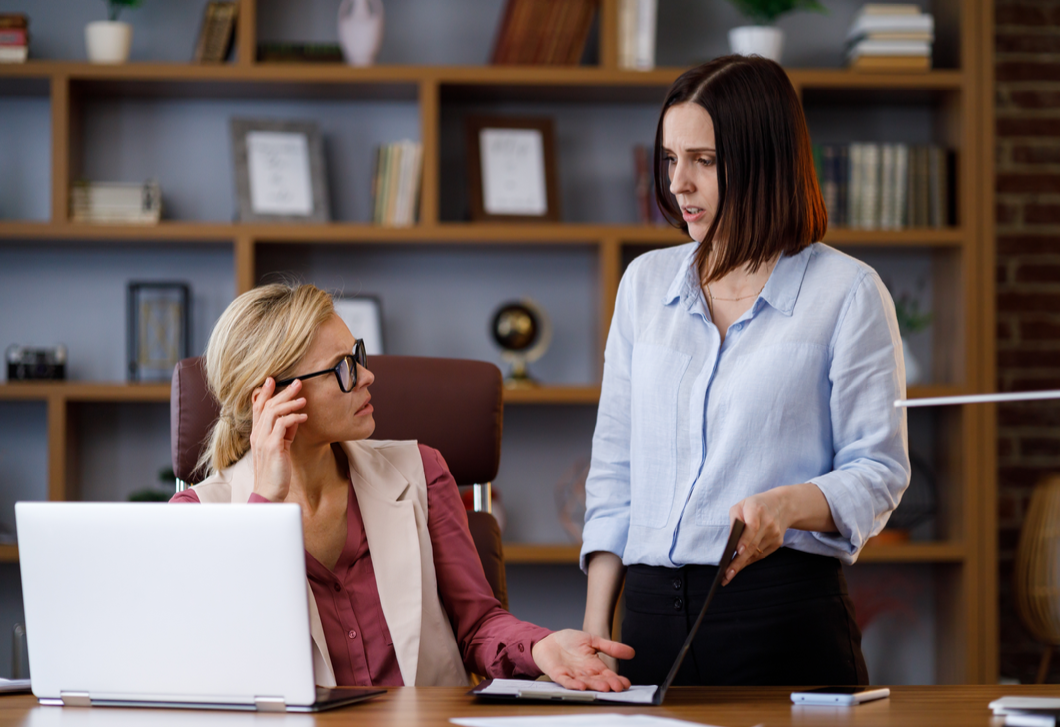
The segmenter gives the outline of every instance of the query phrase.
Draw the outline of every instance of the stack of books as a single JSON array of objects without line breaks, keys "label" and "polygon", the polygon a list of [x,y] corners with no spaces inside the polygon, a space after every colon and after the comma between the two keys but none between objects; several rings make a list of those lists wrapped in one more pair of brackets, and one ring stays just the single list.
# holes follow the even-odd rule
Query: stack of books
[{"label": "stack of books", "polygon": [[14,13],[0,14],[0,63],[25,63],[28,57],[28,19],[24,14]]},{"label": "stack of books", "polygon": [[628,70],[652,70],[655,65],[657,19],[657,0],[619,0],[618,21],[619,28],[618,49],[618,64],[620,68]]},{"label": "stack of books", "polygon": [[927,71],[931,69],[932,46],[934,38],[934,20],[932,15],[921,12],[916,5],[898,4],[894,5],[876,4],[866,4],[855,18],[847,37],[846,63],[849,68],[861,71],[894,72]]},{"label": "stack of books", "polygon": [[855,143],[847,145],[814,145],[814,156],[818,179],[831,225],[863,229],[901,229],[909,227],[927,227],[940,228],[955,224],[956,218],[955,198],[956,156],[952,150],[932,145]]},{"label": "stack of books", "polygon": [[995,717],[1004,717],[1006,727],[1055,727],[1060,716],[1060,699],[1053,697],[1006,696],[989,703]]},{"label": "stack of books", "polygon": [[419,200],[423,153],[421,144],[410,139],[378,147],[376,151],[375,170],[372,182],[373,206],[373,223],[386,226],[408,226],[415,223]]},{"label": "stack of books", "polygon": [[503,13],[491,60],[493,64],[575,65],[580,63],[599,0],[508,0]]},{"label": "stack of books", "polygon": [[152,181],[148,181],[141,184],[79,181],[74,183],[71,193],[71,217],[74,222],[112,224],[157,224],[161,218],[161,195],[159,183]]}]

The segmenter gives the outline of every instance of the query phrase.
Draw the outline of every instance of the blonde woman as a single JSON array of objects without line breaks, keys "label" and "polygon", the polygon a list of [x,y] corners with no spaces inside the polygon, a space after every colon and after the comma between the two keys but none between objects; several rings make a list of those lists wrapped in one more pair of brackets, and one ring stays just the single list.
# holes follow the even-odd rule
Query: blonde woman
[{"label": "blonde woman", "polygon": [[213,473],[202,483],[173,497],[174,502],[248,503],[297,502],[302,511],[316,676],[320,685],[464,685],[469,671],[495,678],[548,676],[564,687],[607,691],[627,689],[630,682],[607,668],[597,653],[629,659],[631,648],[575,630],[554,632],[519,620],[501,608],[491,593],[468,530],[466,516],[454,481],[438,451],[414,442],[377,442],[368,439],[375,428],[369,387],[374,381],[363,346],[336,315],[329,295],[310,285],[275,285],[262,286],[238,297],[223,314],[210,337],[205,357],[208,385],[222,407],[203,458]]}]

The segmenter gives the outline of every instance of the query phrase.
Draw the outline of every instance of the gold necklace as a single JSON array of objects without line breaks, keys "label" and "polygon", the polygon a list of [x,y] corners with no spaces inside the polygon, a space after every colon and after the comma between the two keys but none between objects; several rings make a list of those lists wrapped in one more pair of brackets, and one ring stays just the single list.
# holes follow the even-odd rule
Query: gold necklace
[{"label": "gold necklace", "polygon": [[765,282],[758,292],[735,298],[727,298],[715,297],[712,292],[708,283],[706,286],[709,297],[712,304],[716,300],[730,302],[736,302],[760,295],[764,288]]}]

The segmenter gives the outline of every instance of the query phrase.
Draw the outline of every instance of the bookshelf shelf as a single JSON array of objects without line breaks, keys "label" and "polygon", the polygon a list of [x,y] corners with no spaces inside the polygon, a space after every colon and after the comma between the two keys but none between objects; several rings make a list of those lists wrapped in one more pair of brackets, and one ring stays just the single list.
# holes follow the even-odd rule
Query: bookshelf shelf
[{"label": "bookshelf shelf", "polygon": [[[858,563],[913,563],[934,564],[961,563],[966,560],[966,549],[962,543],[936,542],[918,542],[892,545],[867,546],[860,554]],[[580,546],[567,544],[549,544],[511,543],[505,542],[503,546],[505,562],[509,564],[577,564],[579,559]]]},{"label": "bookshelf shelf", "polygon": [[17,545],[11,544],[0,544],[0,563],[18,563],[18,549]]},{"label": "bookshelf shelf", "polygon": [[[140,258],[203,257],[232,267],[234,281],[224,272],[209,304],[221,308],[226,298],[307,259],[373,262],[385,275],[414,255],[428,260],[440,250],[484,259],[502,269],[506,259],[553,260],[579,257],[589,261],[583,276],[591,320],[587,327],[588,372],[564,380],[589,381],[596,377],[623,266],[642,251],[688,241],[679,231],[664,227],[593,223],[527,224],[470,224],[442,200],[449,173],[461,162],[450,135],[461,113],[493,108],[512,113],[537,104],[561,114],[602,113],[589,104],[636,106],[654,113],[666,88],[685,68],[661,67],[647,73],[617,69],[617,0],[601,0],[599,65],[570,67],[458,65],[385,65],[366,68],[313,64],[255,63],[257,0],[241,0],[236,61],[223,65],[141,62],[110,66],[68,61],[33,60],[25,64],[0,64],[0,99],[28,98],[26,115],[50,124],[40,144],[50,150],[45,167],[51,207],[24,215],[48,221],[0,220],[0,254],[20,258],[72,254],[80,259],[122,259],[120,273],[139,274]],[[88,128],[119,106],[173,120],[205,99],[228,111],[227,101],[268,101],[279,115],[286,109],[305,110],[311,102],[340,100],[344,112],[400,116],[425,147],[420,224],[403,229],[348,222],[311,225],[229,223],[225,209],[170,220],[156,226],[96,226],[70,223],[67,206],[70,181],[101,165]],[[929,260],[936,334],[931,353],[939,384],[909,387],[910,398],[988,391],[994,387],[994,298],[993,160],[992,0],[948,0],[935,8],[939,37],[949,41],[944,70],[906,74],[859,73],[837,68],[792,68],[787,71],[810,116],[841,127],[835,138],[814,141],[843,143],[854,116],[876,122],[894,117],[913,118],[924,128],[895,130],[896,139],[868,138],[859,141],[932,142],[958,149],[961,166],[956,195],[960,226],[940,229],[868,230],[831,227],[824,241],[854,255]],[[862,563],[940,564],[948,597],[935,605],[937,679],[965,683],[997,681],[994,413],[986,408],[941,411],[932,425],[941,474],[940,542],[870,547],[862,554]],[[0,384],[0,402],[42,402],[47,413],[48,499],[77,497],[78,447],[94,447],[77,427],[80,404],[166,404],[169,384],[76,382]],[[599,386],[553,386],[505,392],[516,425],[587,413],[599,401]],[[508,563],[576,563],[577,545],[509,543],[504,547]],[[104,152],[136,134],[122,130],[105,137]],[[17,562],[14,546],[0,546],[0,561]],[[217,172],[228,173],[229,156],[216,154]],[[337,163],[351,162],[350,149],[333,150]],[[210,143],[220,149],[227,139],[220,130]],[[607,212],[599,220],[635,219]],[[121,406],[121,415],[149,409]],[[138,141],[158,142],[148,129]],[[596,169],[585,176],[598,182]]]}]

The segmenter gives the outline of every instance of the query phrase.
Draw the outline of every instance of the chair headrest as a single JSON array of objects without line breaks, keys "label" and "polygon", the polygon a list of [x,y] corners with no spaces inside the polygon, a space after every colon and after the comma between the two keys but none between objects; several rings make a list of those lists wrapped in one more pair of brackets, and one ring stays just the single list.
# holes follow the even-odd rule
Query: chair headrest
[{"label": "chair headrest", "polygon": [[[415,440],[440,450],[458,484],[486,483],[495,479],[499,467],[503,414],[501,371],[491,363],[471,360],[400,356],[371,356],[369,363],[376,380],[370,387],[376,425],[372,439]],[[176,477],[194,484],[205,478],[205,473],[195,471],[195,464],[205,444],[210,429],[219,415],[219,406],[207,389],[201,357],[182,360],[174,369],[171,393],[171,440],[173,464]]]}]

